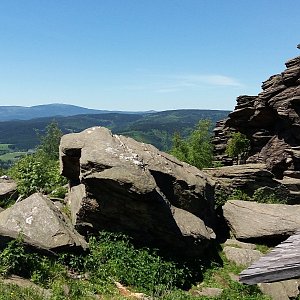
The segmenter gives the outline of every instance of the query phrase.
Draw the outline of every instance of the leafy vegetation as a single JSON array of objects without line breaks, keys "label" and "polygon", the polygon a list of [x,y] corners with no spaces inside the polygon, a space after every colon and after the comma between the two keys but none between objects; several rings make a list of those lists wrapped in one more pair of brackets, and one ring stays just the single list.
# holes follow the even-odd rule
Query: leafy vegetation
[{"label": "leafy vegetation", "polygon": [[[191,300],[200,298],[193,295],[193,291],[197,289],[196,285],[188,292],[182,289],[185,286],[189,287],[194,274],[194,270],[203,270],[203,265],[194,262],[194,269],[188,264],[166,260],[158,255],[155,251],[147,249],[138,249],[134,247],[126,236],[109,233],[102,231],[98,238],[91,238],[89,242],[90,251],[85,254],[61,254],[57,257],[47,257],[40,254],[26,252],[21,239],[10,242],[0,255],[0,269],[3,277],[13,273],[28,278],[33,282],[44,288],[50,289],[52,294],[50,299],[73,300],[97,299],[94,295],[99,295],[103,299],[122,299],[116,286],[116,281],[127,287],[132,291],[142,292],[156,299],[167,300],[178,299]],[[217,287],[224,289],[220,299],[245,299],[249,300],[267,299],[256,287],[239,284],[232,279],[231,273],[237,274],[243,269],[228,261],[221,253],[221,261],[215,263],[203,273],[203,280],[200,286]],[[10,295],[7,299],[42,300],[36,290],[34,297],[31,290],[0,284],[1,295]],[[203,296],[201,299],[210,299]],[[15,298],[9,297],[14,294]]]},{"label": "leafy vegetation", "polygon": [[195,129],[186,139],[181,138],[180,134],[178,133],[175,134],[173,140],[173,146],[169,152],[180,160],[188,163],[195,166],[200,169],[213,166],[213,146],[211,142],[211,122],[208,120],[200,120]]},{"label": "leafy vegetation", "polygon": [[285,190],[281,187],[275,188],[271,188],[266,186],[257,189],[252,196],[247,194],[243,190],[239,189],[235,189],[230,192],[221,189],[215,191],[215,199],[216,207],[220,207],[224,205],[228,200],[254,201],[259,203],[278,204],[287,204],[291,200],[289,194],[288,190]]},{"label": "leafy vegetation", "polygon": [[13,167],[9,170],[9,174],[17,181],[18,191],[22,196],[28,196],[36,192],[41,192],[48,194],[55,190],[59,189],[62,185],[66,184],[66,179],[60,175],[59,171],[58,152],[59,141],[62,134],[56,123],[52,122],[47,127],[46,134],[40,137],[41,139],[41,143],[37,150],[34,154],[26,155],[16,162]]},{"label": "leafy vegetation", "polygon": [[239,132],[237,132],[232,134],[230,139],[228,141],[225,152],[228,156],[234,158],[238,160],[238,162],[243,159],[248,155],[248,151],[250,150],[250,140],[243,134]]}]

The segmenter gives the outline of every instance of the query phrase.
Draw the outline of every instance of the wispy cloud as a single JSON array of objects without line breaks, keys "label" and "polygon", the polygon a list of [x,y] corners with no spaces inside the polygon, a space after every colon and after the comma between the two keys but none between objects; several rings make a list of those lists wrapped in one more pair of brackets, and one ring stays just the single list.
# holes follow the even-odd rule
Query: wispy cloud
[{"label": "wispy cloud", "polygon": [[182,91],[193,90],[213,87],[218,88],[224,87],[235,88],[244,86],[238,80],[232,77],[218,74],[140,74],[139,78],[136,79],[134,83],[129,82],[126,84],[115,87],[121,90],[134,91],[140,91],[160,93],[172,93]]},{"label": "wispy cloud", "polygon": [[208,73],[207,75],[201,74],[188,74],[186,75],[175,75],[174,78],[180,80],[181,80],[181,84],[184,86],[198,86],[203,85],[226,86],[237,87],[241,87],[242,85],[239,81],[234,78],[227,76],[215,74],[209,75]]}]

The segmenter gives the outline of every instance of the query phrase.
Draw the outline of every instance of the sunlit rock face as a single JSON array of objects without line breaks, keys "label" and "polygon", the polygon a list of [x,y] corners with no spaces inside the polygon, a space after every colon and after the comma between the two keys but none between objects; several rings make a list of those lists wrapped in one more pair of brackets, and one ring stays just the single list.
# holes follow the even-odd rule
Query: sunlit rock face
[{"label": "sunlit rock face", "polygon": [[73,223],[78,230],[85,234],[102,230],[106,230],[126,233],[134,238],[140,244],[156,247],[187,256],[199,256],[215,237],[213,230],[214,216],[214,198],[213,193],[214,183],[207,175],[196,168],[180,161],[148,144],[140,143],[130,138],[112,134],[108,129],[101,127],[94,127],[79,133],[69,134],[62,137],[60,148],[60,154],[62,174],[70,180],[69,204],[71,209]]},{"label": "sunlit rock face", "polygon": [[[237,98],[237,104],[233,112],[229,114],[227,119],[219,122],[215,129],[215,136],[214,141],[215,147],[215,151],[219,159],[226,165],[232,164],[232,160],[225,155],[226,143],[230,137],[230,133],[238,131],[246,135],[251,142],[251,148],[247,162],[250,163],[265,163],[268,169],[278,178],[282,178],[285,176],[299,177],[300,165],[300,56],[286,62],[286,68],[282,73],[272,76],[262,84],[262,91],[256,96],[241,96]],[[292,175],[291,171],[296,171]]]}]

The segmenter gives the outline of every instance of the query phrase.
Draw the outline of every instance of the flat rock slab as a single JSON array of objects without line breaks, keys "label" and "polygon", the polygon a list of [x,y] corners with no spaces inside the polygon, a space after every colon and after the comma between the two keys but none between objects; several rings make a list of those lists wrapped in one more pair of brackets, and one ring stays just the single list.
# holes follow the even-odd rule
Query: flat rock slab
[{"label": "flat rock slab", "polygon": [[237,248],[235,247],[225,246],[223,250],[223,251],[225,255],[228,260],[235,263],[235,264],[248,267],[249,266],[254,262],[258,260],[262,255],[261,251],[256,250]]},{"label": "flat rock slab", "polygon": [[4,240],[8,238],[15,238],[20,234],[21,234],[25,242],[32,246],[47,250],[57,250],[61,248],[77,247],[86,248],[87,244],[84,240],[67,222],[61,213],[49,199],[41,194],[36,193],[22,201],[15,204],[0,213],[0,240]]},{"label": "flat rock slab", "polygon": [[215,237],[212,227],[214,223],[214,181],[203,172],[192,166],[180,161],[168,154],[160,151],[151,145],[140,143],[130,138],[112,134],[108,129],[101,127],[92,127],[80,133],[68,134],[62,137],[60,147],[60,155],[62,174],[70,180],[69,204],[71,209],[73,223],[80,232],[85,233],[96,232],[103,230],[122,232],[131,236],[138,242],[148,246],[168,249],[175,253],[180,253],[186,256],[198,256]]},{"label": "flat rock slab", "polygon": [[229,200],[223,207],[223,214],[232,232],[237,239],[264,238],[269,238],[292,235],[294,233],[300,228],[300,205],[269,204],[266,204],[249,201]]}]

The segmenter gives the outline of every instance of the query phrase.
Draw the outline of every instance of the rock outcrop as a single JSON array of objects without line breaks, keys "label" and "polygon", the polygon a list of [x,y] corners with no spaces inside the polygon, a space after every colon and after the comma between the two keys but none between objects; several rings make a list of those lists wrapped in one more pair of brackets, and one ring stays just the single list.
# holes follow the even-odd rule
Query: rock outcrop
[{"label": "rock outcrop", "polygon": [[0,178],[0,200],[6,200],[13,199],[17,198],[17,185],[13,180],[6,178]]},{"label": "rock outcrop", "polygon": [[80,232],[84,233],[105,230],[127,233],[140,243],[170,250],[174,253],[190,256],[199,256],[215,235],[212,229],[214,221],[214,200],[213,191],[214,183],[207,175],[196,168],[180,161],[150,145],[137,142],[133,139],[112,134],[108,129],[100,127],[94,127],[79,133],[69,134],[62,137],[60,146],[62,174],[70,180],[69,204],[71,209],[73,223]]},{"label": "rock outcrop", "polygon": [[300,171],[300,150],[299,146],[300,142],[300,56],[290,60],[286,64],[287,69],[280,74],[272,76],[262,84],[262,92],[255,96],[241,96],[237,98],[237,104],[234,111],[228,115],[228,119],[219,121],[215,129],[215,139],[214,137],[215,151],[219,160],[226,165],[234,163],[225,153],[226,144],[232,132],[240,132],[246,135],[251,142],[251,148],[247,162],[250,163],[265,163],[267,167],[277,178],[282,179],[286,170],[293,171]]},{"label": "rock outcrop", "polygon": [[300,227],[300,221],[299,217],[300,211],[300,205],[269,204],[266,204],[249,201],[229,200],[223,207],[223,211],[224,217],[228,224],[232,232],[237,239],[246,239],[257,238],[261,239],[280,238],[294,234]]},{"label": "rock outcrop", "polygon": [[15,204],[0,213],[0,244],[5,245],[7,241],[13,238],[17,238],[20,234],[24,242],[29,245],[41,249],[55,251],[77,247],[83,249],[87,248],[87,244],[84,240],[72,227],[70,223],[69,224],[62,214],[55,206],[52,201],[42,194],[36,193],[27,198],[22,201]]},{"label": "rock outcrop", "polygon": [[203,171],[210,176],[215,182],[215,193],[220,194],[225,197],[229,195],[235,190],[242,190],[250,196],[252,196],[255,191],[260,188],[266,187],[280,189],[280,188],[284,189],[284,186],[274,178],[274,175],[269,171],[267,169],[265,164],[245,164],[243,165],[237,165],[214,168],[204,169]]}]

